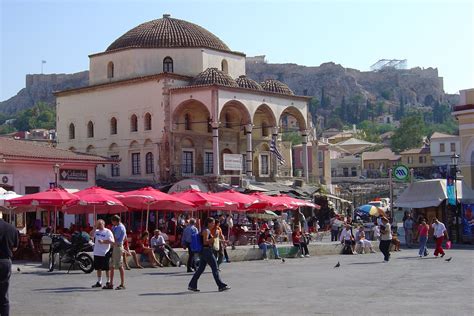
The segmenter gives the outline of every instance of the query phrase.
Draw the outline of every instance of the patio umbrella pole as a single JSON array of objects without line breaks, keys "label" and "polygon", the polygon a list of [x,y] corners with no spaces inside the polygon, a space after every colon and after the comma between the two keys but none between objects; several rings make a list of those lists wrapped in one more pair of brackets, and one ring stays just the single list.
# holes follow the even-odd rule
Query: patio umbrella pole
[{"label": "patio umbrella pole", "polygon": [[54,227],[53,232],[56,233],[57,225],[57,208],[55,205],[54,212]]},{"label": "patio umbrella pole", "polygon": [[143,208],[141,211],[141,218],[140,227],[140,231],[143,232]]},{"label": "patio umbrella pole", "polygon": [[150,204],[147,204],[147,208],[146,219],[146,223],[145,228],[146,226],[146,231],[148,231],[149,217],[149,212]]}]

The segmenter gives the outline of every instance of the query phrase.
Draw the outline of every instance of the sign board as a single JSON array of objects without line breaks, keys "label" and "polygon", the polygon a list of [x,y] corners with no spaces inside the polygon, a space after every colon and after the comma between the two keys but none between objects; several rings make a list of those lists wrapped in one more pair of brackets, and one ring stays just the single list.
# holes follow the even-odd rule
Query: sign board
[{"label": "sign board", "polygon": [[397,165],[393,170],[393,175],[395,179],[403,181],[408,179],[410,174],[409,170],[406,166],[402,165]]},{"label": "sign board", "polygon": [[62,181],[76,181],[87,182],[88,180],[88,172],[87,170],[73,169],[60,169],[59,172],[59,179]]},{"label": "sign board", "polygon": [[243,155],[239,154],[223,154],[223,169],[227,171],[240,171],[242,170],[243,160]]}]

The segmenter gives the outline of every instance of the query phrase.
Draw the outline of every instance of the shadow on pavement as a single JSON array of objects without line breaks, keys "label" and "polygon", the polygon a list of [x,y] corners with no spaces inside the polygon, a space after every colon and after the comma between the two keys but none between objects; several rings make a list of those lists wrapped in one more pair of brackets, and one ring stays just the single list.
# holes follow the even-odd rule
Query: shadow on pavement
[{"label": "shadow on pavement", "polygon": [[[194,292],[188,291],[184,291],[180,292],[171,292],[165,293],[167,292],[159,293],[147,293],[137,294],[140,296],[169,296],[184,295],[188,295],[195,294]],[[203,293],[207,293],[205,292],[200,292]]]},{"label": "shadow on pavement", "polygon": [[376,262],[362,262],[348,263],[348,265],[360,265],[375,264],[381,264],[384,262],[382,261],[378,261]]},{"label": "shadow on pavement", "polygon": [[94,290],[90,288],[86,287],[65,287],[61,288],[54,288],[36,289],[32,290],[35,291],[46,293],[62,293],[81,292],[94,292]]},{"label": "shadow on pavement", "polygon": [[[418,256],[416,257],[398,257],[395,259],[399,260],[397,259],[408,260],[406,259],[411,260],[420,260],[420,257]],[[435,257],[423,257],[422,259],[424,260],[429,259],[438,259]]]}]

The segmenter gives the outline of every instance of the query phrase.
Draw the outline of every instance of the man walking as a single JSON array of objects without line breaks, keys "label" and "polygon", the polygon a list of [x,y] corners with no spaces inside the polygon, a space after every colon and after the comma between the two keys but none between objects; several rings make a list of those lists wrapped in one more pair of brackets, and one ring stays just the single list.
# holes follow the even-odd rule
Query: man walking
[{"label": "man walking", "polygon": [[111,220],[113,225],[112,230],[115,240],[112,246],[112,255],[110,277],[110,287],[113,288],[114,276],[114,268],[119,270],[121,282],[119,286],[114,289],[119,290],[125,290],[124,280],[124,276],[123,257],[124,249],[123,245],[125,240],[127,236],[125,226],[121,223],[121,219],[119,215],[114,215]]},{"label": "man walking", "polygon": [[386,217],[382,217],[381,222],[382,220],[382,224],[380,227],[381,234],[381,238],[379,246],[380,251],[383,253],[384,257],[384,263],[388,263],[390,258],[390,246],[392,239],[391,226],[388,219]]},{"label": "man walking", "polygon": [[[97,272],[97,282],[91,288],[98,288],[109,289],[110,285],[109,276],[109,263],[110,255],[108,254],[110,249],[110,245],[114,242],[114,238],[112,233],[109,229],[105,228],[105,223],[103,219],[99,219],[96,224],[96,229],[93,234],[94,244],[94,248],[93,252],[94,258],[94,268]],[[102,271],[105,271],[107,282],[106,280],[106,285],[102,287]]]},{"label": "man walking", "polygon": [[13,225],[6,222],[0,217],[0,315],[5,316],[9,316],[9,299],[8,295],[9,287],[9,282],[11,274],[11,267],[12,263],[11,259],[13,255],[12,251],[15,251],[18,246],[19,240],[18,236],[18,232]]},{"label": "man walking", "polygon": [[188,250],[187,271],[188,272],[194,272],[195,268],[194,253],[191,248],[192,236],[194,234],[199,234],[198,230],[195,226],[195,219],[191,218],[187,227],[184,229],[182,239],[182,245],[183,249]]},{"label": "man walking", "polygon": [[405,238],[406,246],[409,248],[411,248],[411,246],[413,238],[413,226],[414,222],[410,213],[409,212],[403,222],[403,226],[405,234]]},{"label": "man walking", "polygon": [[442,247],[442,246],[443,241],[445,236],[447,241],[449,239],[445,225],[436,218],[434,218],[433,221],[432,227],[434,231],[433,234],[436,239],[436,245],[434,253],[434,257],[438,257],[438,254],[441,254],[441,257],[444,257],[445,253]]}]

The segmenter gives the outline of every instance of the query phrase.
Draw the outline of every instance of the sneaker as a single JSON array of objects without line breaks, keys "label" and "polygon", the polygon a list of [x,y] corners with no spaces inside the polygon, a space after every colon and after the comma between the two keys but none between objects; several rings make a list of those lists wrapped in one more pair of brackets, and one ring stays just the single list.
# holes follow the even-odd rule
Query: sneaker
[{"label": "sneaker", "polygon": [[376,253],[376,251],[372,250],[371,249],[370,253]]},{"label": "sneaker", "polygon": [[422,255],[419,255],[419,258],[422,258]]},{"label": "sneaker", "polygon": [[446,253],[441,254],[441,258],[442,258],[446,255],[445,254]]},{"label": "sneaker", "polygon": [[200,292],[200,290],[196,288],[188,287],[188,290],[194,292]]},{"label": "sneaker", "polygon": [[112,290],[114,289],[113,285],[108,282],[107,282],[105,286],[102,287],[102,289],[107,289]]},{"label": "sneaker", "polygon": [[219,292],[221,292],[226,291],[232,289],[228,286],[223,286],[225,287],[219,288]]},{"label": "sneaker", "polygon": [[279,257],[275,257],[274,259],[279,260],[281,260],[281,257],[277,256]]},{"label": "sneaker", "polygon": [[123,285],[119,285],[119,286],[114,289],[116,290],[124,290],[127,288]]},{"label": "sneaker", "polygon": [[307,258],[311,256],[308,254],[304,256],[307,257]]},{"label": "sneaker", "polygon": [[302,255],[300,255],[300,258],[304,258],[305,257],[302,253]]},{"label": "sneaker", "polygon": [[103,285],[99,282],[95,283],[97,284],[92,285],[92,288],[101,288],[102,286]]}]

